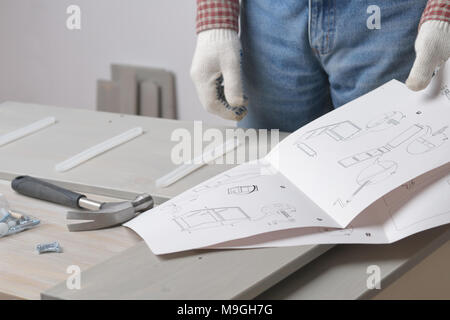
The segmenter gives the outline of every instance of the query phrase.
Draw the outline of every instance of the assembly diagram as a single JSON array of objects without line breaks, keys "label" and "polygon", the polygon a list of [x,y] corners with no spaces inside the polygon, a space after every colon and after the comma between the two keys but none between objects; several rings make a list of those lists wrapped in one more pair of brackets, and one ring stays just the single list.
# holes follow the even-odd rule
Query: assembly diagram
[{"label": "assembly diagram", "polygon": [[410,126],[385,144],[379,147],[370,149],[339,160],[337,163],[342,167],[347,169],[370,160],[374,160],[373,164],[360,172],[356,179],[358,187],[350,196],[345,199],[338,198],[332,205],[338,205],[343,208],[348,205],[359,192],[368,186],[381,182],[393,175],[397,170],[399,165],[396,161],[388,160],[384,160],[385,155],[400,147],[405,147],[406,152],[411,155],[418,155],[433,151],[443,145],[448,139],[446,132],[448,125],[434,132],[430,126],[417,123]]},{"label": "assembly diagram", "polygon": [[386,130],[396,126],[400,125],[402,120],[406,118],[406,114],[405,116],[402,112],[396,111],[391,111],[393,112],[389,112],[385,113],[378,117],[368,122],[366,126],[366,131],[369,132],[374,132]]},{"label": "assembly diagram", "polygon": [[448,137],[446,133],[448,126],[443,127],[435,132],[433,132],[431,126],[426,126],[425,131],[422,135],[414,140],[408,144],[407,150],[409,154],[413,155],[417,155],[424,154],[428,152],[432,151],[439,147],[448,141]]},{"label": "assembly diagram", "polygon": [[293,215],[296,211],[295,207],[288,204],[275,203],[277,204],[266,205],[262,207],[261,210],[250,213],[245,212],[240,206],[227,207],[207,208],[192,210],[180,215],[172,217],[173,222],[179,227],[181,232],[191,232],[199,230],[227,226],[233,226],[243,222],[261,221],[267,218],[268,225],[277,224],[283,222],[294,222],[295,220]]},{"label": "assembly diagram", "polygon": [[418,124],[414,124],[384,145],[377,148],[374,148],[345,158],[338,161],[338,164],[345,168],[353,166],[365,161],[375,158],[380,157],[405,143],[418,134],[425,131],[425,126]]},{"label": "assembly diagram", "polygon": [[256,169],[255,170],[239,172],[226,173],[213,180],[194,188],[193,191],[197,193],[205,192],[222,186],[236,183],[244,181],[261,176],[261,171]]},{"label": "assembly diagram", "polygon": [[189,232],[202,229],[235,224],[244,221],[250,221],[252,217],[247,214],[239,207],[219,207],[217,208],[207,208],[190,211],[180,216],[173,218],[173,221],[180,227],[181,231],[187,231]]},{"label": "assembly diagram", "polygon": [[338,205],[342,208],[346,207],[363,189],[371,185],[379,183],[387,179],[396,173],[398,168],[398,164],[394,161],[388,160],[384,160],[376,159],[374,163],[360,172],[356,178],[356,182],[358,186],[354,192],[350,196],[345,199],[338,198],[333,205]]},{"label": "assembly diagram", "polygon": [[322,136],[327,136],[334,140],[338,142],[347,140],[359,133],[362,129],[349,120],[341,122],[318,128],[307,132],[293,144],[296,146],[296,147],[307,155],[311,157],[317,156],[317,152],[307,143],[317,137]]},{"label": "assembly diagram", "polygon": [[271,225],[276,225],[282,223],[296,222],[293,215],[296,211],[296,208],[288,204],[277,203],[265,206],[260,211],[267,216],[273,217],[269,223]]},{"label": "assembly diagram", "polygon": [[258,191],[258,186],[256,185],[245,185],[241,186],[229,187],[227,191],[229,195],[247,195],[255,192]]},{"label": "assembly diagram", "polygon": [[311,145],[311,140],[321,136],[327,136],[337,142],[341,142],[355,139],[371,132],[376,132],[386,130],[399,125],[406,116],[402,112],[396,111],[385,113],[368,122],[365,127],[361,127],[349,120],[336,123],[308,131],[294,143],[294,146],[305,154],[310,157],[317,157],[317,152]]}]

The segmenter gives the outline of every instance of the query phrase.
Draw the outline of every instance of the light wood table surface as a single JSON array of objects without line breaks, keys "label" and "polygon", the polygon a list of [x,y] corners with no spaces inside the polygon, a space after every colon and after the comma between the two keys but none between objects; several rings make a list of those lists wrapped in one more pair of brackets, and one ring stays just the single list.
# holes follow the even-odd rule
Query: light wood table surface
[{"label": "light wood table surface", "polygon": [[[11,180],[16,176],[26,174],[52,181],[62,186],[84,192],[129,199],[142,192],[150,193],[160,203],[209,178],[234,166],[232,165],[207,165],[167,188],[155,188],[155,180],[176,168],[170,158],[172,147],[176,144],[170,138],[175,129],[187,129],[194,137],[194,123],[137,116],[126,116],[108,113],[11,102],[0,103],[0,134],[9,132],[46,117],[53,116],[57,118],[57,124],[0,148],[0,178]],[[326,251],[330,246],[319,245],[251,250],[194,251],[166,256],[154,256],[144,242],[140,243],[109,259],[98,258],[99,263],[82,273],[82,290],[71,290],[66,298],[79,299],[108,298],[169,299],[173,298],[212,299],[252,298],[259,294]],[[145,134],[125,144],[111,150],[67,172],[56,172],[54,168],[56,164],[83,150],[138,125],[145,129]],[[97,239],[98,246],[108,246],[108,239]],[[64,280],[54,288],[67,289]],[[50,295],[50,289],[42,296],[46,298],[59,297]],[[238,147],[247,151],[251,144]],[[33,232],[29,231],[28,236],[32,238]],[[224,132],[227,128],[217,128]],[[288,134],[280,134],[281,139]],[[17,277],[16,283],[22,281]]]},{"label": "light wood table surface", "polygon": [[[131,231],[122,228],[99,232],[88,246],[85,241],[91,235],[66,233],[61,225],[53,227],[44,221],[39,229],[27,231],[6,241],[0,240],[0,253],[10,256],[5,261],[19,265],[18,270],[0,274],[0,297],[38,298],[38,291],[42,290],[42,297],[49,299],[92,299],[127,298],[146,299],[181,298],[185,299],[252,298],[309,299],[313,298],[344,299],[370,298],[378,294],[366,287],[366,267],[373,264],[381,266],[383,289],[440,249],[450,238],[450,228],[446,226],[420,233],[391,245],[365,245],[313,246],[272,249],[209,251],[200,250],[166,256],[155,256]],[[168,156],[174,143],[170,141],[170,133],[177,128],[193,129],[193,123],[95,112],[16,103],[2,103],[0,107],[0,134],[48,116],[56,116],[59,125],[0,149],[0,177],[9,180],[19,174],[28,174],[48,179],[81,191],[121,198],[131,198],[138,193],[149,192],[161,202],[231,167],[223,165],[206,166],[167,189],[156,189],[153,181],[174,168]],[[83,149],[134,126],[143,126],[147,134],[63,174],[54,171],[55,164]],[[58,214],[67,210],[55,206],[26,200],[15,194],[10,194],[12,205],[16,210],[40,212],[50,221],[61,218]],[[65,284],[67,264],[77,262],[83,270],[82,275],[85,285],[83,290],[68,290]],[[33,248],[38,241],[60,240],[67,252],[59,255],[34,256]],[[39,272],[43,277],[36,277],[34,263],[48,264]],[[12,244],[22,249],[14,254]],[[111,236],[114,246],[107,245]],[[78,250],[85,245],[86,251]],[[430,277],[431,271],[423,277]],[[36,240],[33,234],[40,235]]]},{"label": "light wood table surface", "polygon": [[[40,224],[32,229],[0,239],[0,253],[2,257],[0,261],[0,297],[6,298],[29,299],[39,299],[41,292],[68,278],[67,268],[72,265],[76,265],[83,271],[118,254],[140,242],[140,237],[128,228],[122,227],[85,232],[71,232],[67,231],[65,215],[68,208],[46,202],[28,198],[14,192],[10,187],[10,181],[0,180],[0,193],[4,195],[8,201],[12,210],[31,215],[41,220]],[[40,243],[48,243],[58,241],[63,249],[63,253],[55,253],[37,254],[35,250],[36,245]],[[91,195],[96,199],[102,201],[120,201],[120,199]]]},{"label": "light wood table surface", "polygon": [[[5,102],[0,105],[0,135],[10,132],[47,117],[54,116],[58,123],[27,137],[0,147],[0,178],[10,180],[18,175],[28,174],[65,185],[78,188],[90,192],[123,198],[132,198],[136,194],[149,193],[159,202],[169,199],[215,175],[236,166],[232,164],[218,164],[205,166],[166,188],[156,188],[155,180],[170,172],[178,166],[171,161],[172,148],[179,143],[171,138],[174,130],[184,130],[191,133],[192,141],[199,138],[199,134],[194,134],[194,121],[181,121],[92,111],[13,102]],[[55,165],[97,144],[135,127],[143,127],[145,134],[100,155],[66,172],[56,172]],[[255,141],[241,145],[235,152],[244,152],[255,145]],[[227,127],[214,127],[203,123],[203,131],[213,127],[224,133]],[[280,139],[286,137],[288,133],[280,133]],[[193,149],[192,158],[200,154]],[[206,147],[210,142],[204,141],[203,146]]]}]

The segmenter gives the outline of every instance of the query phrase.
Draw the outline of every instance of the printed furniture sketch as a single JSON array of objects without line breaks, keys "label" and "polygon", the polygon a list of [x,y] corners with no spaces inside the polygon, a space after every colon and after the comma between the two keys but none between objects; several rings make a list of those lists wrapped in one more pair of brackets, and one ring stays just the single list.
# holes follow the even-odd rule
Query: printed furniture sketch
[{"label": "printed furniture sketch", "polygon": [[244,195],[252,193],[258,191],[258,186],[256,185],[247,185],[243,186],[237,186],[228,188],[228,194],[231,195]]},{"label": "printed furniture sketch", "polygon": [[[399,125],[402,120],[407,117],[402,112],[396,111],[385,113],[367,123],[365,129],[363,129],[349,120],[321,127],[307,132],[299,139],[294,144],[296,147],[307,155],[311,157],[317,156],[317,152],[308,144],[306,142],[316,137],[323,136],[329,136],[335,141],[339,142],[357,138],[366,133],[386,130],[392,127]],[[374,152],[378,153],[381,151],[376,151]]]},{"label": "printed furniture sketch", "polygon": [[204,229],[225,226],[232,226],[238,223],[244,222],[259,221],[270,216],[273,219],[267,223],[272,224],[276,224],[283,221],[288,222],[294,222],[295,220],[292,214],[296,212],[296,210],[292,205],[276,203],[264,206],[259,212],[246,213],[241,207],[227,207],[205,208],[189,211],[173,218],[173,221],[180,227],[181,231],[187,231],[189,232]]},{"label": "printed furniture sketch", "polygon": [[240,207],[223,207],[221,208],[208,208],[190,211],[178,217],[173,218],[173,221],[178,224],[182,231],[192,231],[205,228],[216,227],[224,225],[232,225],[240,221],[248,221],[252,218],[244,212]]},{"label": "printed furniture sketch", "polygon": [[352,201],[355,196],[364,188],[373,184],[378,183],[387,179],[397,171],[398,165],[395,161],[385,160],[382,161],[378,158],[374,163],[360,172],[356,179],[357,185],[358,183],[358,188],[345,200],[340,199],[340,198],[335,201],[334,205],[339,204],[343,208]]},{"label": "printed furniture sketch", "polygon": [[448,125],[442,128],[433,133],[431,127],[427,126],[426,131],[423,135],[414,140],[408,145],[407,149],[408,153],[414,155],[423,154],[431,151],[439,147],[447,141],[449,137],[444,133],[448,129]]},{"label": "printed furniture sketch", "polygon": [[415,124],[406,130],[401,133],[383,146],[359,153],[343,159],[339,160],[338,163],[345,168],[347,168],[360,163],[367,160],[379,157],[389,152],[398,147],[404,143],[408,141],[419,133],[425,131],[425,126],[419,124]]},{"label": "printed furniture sketch", "polygon": [[383,146],[376,148],[339,160],[338,164],[345,168],[348,168],[361,163],[370,159],[376,159],[373,165],[363,170],[357,177],[357,182],[359,186],[353,194],[345,200],[337,199],[333,205],[339,204],[343,208],[365,187],[388,178],[397,171],[398,165],[395,161],[380,160],[385,154],[402,145],[409,142],[406,148],[407,152],[412,155],[417,155],[426,153],[436,149],[446,142],[448,138],[445,132],[449,126],[445,126],[433,133],[432,127],[419,124],[414,124],[398,135]]},{"label": "printed furniture sketch", "polygon": [[258,170],[254,170],[254,171],[230,173],[222,175],[216,179],[205,184],[200,185],[192,190],[198,193],[211,190],[218,187],[229,184],[235,183],[260,176],[261,176],[261,172]]},{"label": "printed furniture sketch", "polygon": [[288,204],[277,203],[269,205],[265,206],[260,210],[267,216],[274,216],[275,218],[276,219],[272,221],[272,224],[277,224],[281,222],[294,222],[295,220],[292,214],[296,212],[296,208]]},{"label": "printed furniture sketch", "polygon": [[361,128],[356,125],[350,121],[344,121],[338,123],[318,128],[307,132],[298,140],[294,144],[295,146],[309,156],[313,157],[317,155],[316,151],[305,142],[316,137],[325,135],[331,138],[336,141],[344,141],[349,139],[361,131]]},{"label": "printed furniture sketch", "polygon": [[377,118],[367,123],[366,128],[369,131],[380,131],[388,129],[395,126],[399,125],[402,120],[407,117],[401,112],[397,111],[393,111],[384,114]]}]

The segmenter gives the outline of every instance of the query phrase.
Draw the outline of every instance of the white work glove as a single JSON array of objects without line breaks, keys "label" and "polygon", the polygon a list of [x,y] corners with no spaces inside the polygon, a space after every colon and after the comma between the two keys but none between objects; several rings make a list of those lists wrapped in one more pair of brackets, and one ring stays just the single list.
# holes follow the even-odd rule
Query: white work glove
[{"label": "white work glove", "polygon": [[240,40],[236,31],[229,29],[213,29],[204,31],[198,34],[197,44],[191,68],[191,77],[195,85],[201,103],[206,110],[225,119],[240,121],[247,113],[247,100],[243,93],[240,65],[241,47]]},{"label": "white work glove", "polygon": [[430,20],[423,23],[421,26],[415,43],[416,57],[415,61],[408,78],[406,81],[406,85],[412,90],[417,91],[426,88],[430,82],[434,73],[435,69],[449,59],[450,55],[450,24],[444,21]]}]

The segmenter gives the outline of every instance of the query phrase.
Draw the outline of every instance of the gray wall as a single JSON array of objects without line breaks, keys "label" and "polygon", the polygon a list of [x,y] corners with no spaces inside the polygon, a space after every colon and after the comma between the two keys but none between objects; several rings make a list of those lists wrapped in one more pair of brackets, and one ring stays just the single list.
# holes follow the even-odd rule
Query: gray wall
[{"label": "gray wall", "polygon": [[[110,74],[109,67],[112,62],[161,67],[175,72],[177,80],[179,117],[185,120],[199,119],[212,123],[227,123],[204,112],[199,102],[189,75],[190,64],[195,47],[195,0],[0,0],[0,101],[12,100],[70,107],[94,109],[96,101],[96,80],[100,78],[109,79]],[[71,31],[66,28],[67,13],[66,8],[72,4],[80,6],[82,11],[82,30]]]}]

